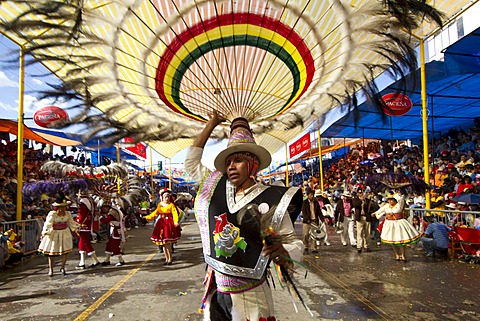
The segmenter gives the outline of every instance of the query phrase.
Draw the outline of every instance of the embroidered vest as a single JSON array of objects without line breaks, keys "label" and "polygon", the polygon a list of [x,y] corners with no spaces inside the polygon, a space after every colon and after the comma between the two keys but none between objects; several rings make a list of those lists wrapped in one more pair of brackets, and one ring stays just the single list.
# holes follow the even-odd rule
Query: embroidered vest
[{"label": "embroidered vest", "polygon": [[[268,258],[262,256],[263,241],[258,220],[254,219],[247,210],[240,223],[237,217],[238,212],[250,204],[258,205],[265,203],[270,208],[277,206],[271,223],[273,230],[279,230],[281,222],[285,213],[297,215],[300,209],[302,198],[301,191],[297,188],[291,188],[272,186],[260,186],[254,189],[236,204],[232,200],[232,188],[226,187],[230,184],[225,176],[215,170],[207,176],[202,185],[195,204],[195,210],[200,229],[205,260],[210,266],[218,272],[233,276],[255,279],[261,279],[268,263]],[[289,207],[292,202],[296,206]]]}]

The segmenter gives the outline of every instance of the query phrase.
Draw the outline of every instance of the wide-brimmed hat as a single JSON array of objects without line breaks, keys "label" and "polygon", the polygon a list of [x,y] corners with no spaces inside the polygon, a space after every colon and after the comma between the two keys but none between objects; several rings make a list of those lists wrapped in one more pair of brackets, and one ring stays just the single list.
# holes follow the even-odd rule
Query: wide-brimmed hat
[{"label": "wide-brimmed hat", "polygon": [[314,195],[316,197],[321,196],[325,193],[320,190],[321,189],[316,189]]},{"label": "wide-brimmed hat", "polygon": [[62,206],[66,206],[71,204],[71,203],[66,197],[64,194],[58,194],[55,199],[55,202],[51,205],[54,206],[58,206],[56,207]]},{"label": "wide-brimmed hat", "polygon": [[395,199],[393,200],[398,201],[393,192],[391,192],[387,194],[386,198],[387,200],[391,199]]},{"label": "wide-brimmed hat", "polygon": [[389,200],[395,200],[395,202],[398,202],[397,198],[393,197],[395,196],[390,195],[386,197],[387,202]]},{"label": "wide-brimmed hat", "polygon": [[160,190],[159,194],[161,198],[163,195],[163,194],[167,193],[172,194],[172,191],[171,190],[167,188],[162,188],[164,189]]},{"label": "wide-brimmed hat", "polygon": [[350,192],[346,191],[348,192],[344,192],[342,195],[342,196],[352,198],[353,196]]},{"label": "wide-brimmed hat", "polygon": [[257,170],[259,171],[269,166],[271,162],[271,155],[264,147],[257,145],[253,137],[253,134],[246,119],[242,118],[238,118],[233,120],[230,127],[231,129],[230,137],[227,146],[227,148],[218,154],[214,161],[215,168],[222,173],[226,173],[226,160],[231,154],[239,152],[247,152],[256,156],[259,161],[259,166]]},{"label": "wide-brimmed hat", "polygon": [[456,204],[452,203],[450,203],[446,205],[447,208],[456,209]]}]

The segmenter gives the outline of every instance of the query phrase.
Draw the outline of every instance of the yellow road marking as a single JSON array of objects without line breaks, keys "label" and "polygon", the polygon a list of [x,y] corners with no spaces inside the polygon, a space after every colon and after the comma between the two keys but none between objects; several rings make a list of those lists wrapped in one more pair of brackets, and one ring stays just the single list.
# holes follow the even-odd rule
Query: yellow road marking
[{"label": "yellow road marking", "polygon": [[332,274],[319,265],[314,261],[310,258],[305,257],[304,260],[308,262],[310,266],[317,270],[317,271],[325,276],[348,292],[349,292],[361,302],[363,303],[378,315],[385,320],[391,319],[388,313],[384,311],[362,295],[348,286],[348,285],[341,281],[336,277]]},{"label": "yellow road marking", "polygon": [[74,321],[83,321],[88,317],[110,296],[116,291],[135,274],[148,262],[155,256],[157,252],[151,254],[136,268],[131,271],[118,282],[104,294],[96,301],[77,317]]}]

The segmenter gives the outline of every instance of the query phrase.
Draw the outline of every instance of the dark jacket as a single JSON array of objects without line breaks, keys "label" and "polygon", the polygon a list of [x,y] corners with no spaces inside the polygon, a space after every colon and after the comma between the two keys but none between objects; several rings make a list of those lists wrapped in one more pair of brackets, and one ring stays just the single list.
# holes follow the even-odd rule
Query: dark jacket
[{"label": "dark jacket", "polygon": [[[319,197],[315,197],[317,200],[318,201],[320,200],[317,198],[321,198],[321,201],[322,199],[324,205],[330,204],[330,202],[328,198],[321,196]],[[323,207],[320,208],[323,209]]]},{"label": "dark jacket", "polygon": [[355,198],[354,198],[352,202],[355,209],[355,220],[359,222],[361,221],[361,218],[362,208],[365,215],[367,223],[372,221],[372,215],[370,215],[379,209],[379,205],[374,201],[365,197],[363,201],[357,197]]},{"label": "dark jacket", "polygon": [[[344,218],[345,211],[344,210],[343,199],[339,199],[337,202],[335,210],[335,221],[338,222],[343,222]],[[346,198],[347,202],[353,203],[351,198]],[[354,208],[352,204],[352,209],[350,215],[354,215]]]},{"label": "dark jacket", "polygon": [[313,223],[317,224],[322,221],[324,220],[319,203],[316,199],[313,199],[314,208],[315,216],[315,220],[316,221],[312,222],[311,216],[310,201],[307,199],[303,201],[302,205],[302,209],[303,223],[305,224],[309,224]]}]

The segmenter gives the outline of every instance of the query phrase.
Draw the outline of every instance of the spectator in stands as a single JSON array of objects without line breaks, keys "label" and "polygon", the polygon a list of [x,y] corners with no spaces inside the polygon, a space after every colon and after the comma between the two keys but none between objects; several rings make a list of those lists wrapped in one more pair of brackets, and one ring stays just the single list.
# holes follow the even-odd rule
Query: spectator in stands
[{"label": "spectator in stands", "polygon": [[472,180],[470,176],[466,175],[461,179],[461,181],[459,185],[458,185],[456,194],[457,196],[466,193],[472,193],[473,189]]},{"label": "spectator in stands", "polygon": [[471,149],[467,151],[467,159],[470,163],[471,164],[475,164],[480,162],[480,158],[478,154],[477,155],[473,149]]},{"label": "spectator in stands", "polygon": [[[420,216],[415,215],[412,219],[412,224],[414,228],[418,231],[419,235],[424,235],[425,227],[424,223],[421,219]],[[419,243],[412,244],[412,249],[421,250],[423,250],[423,246],[422,241],[417,242]]]},{"label": "spectator in stands", "polygon": [[450,152],[450,161],[455,164],[459,162],[460,162],[460,155],[456,149],[452,149]]},{"label": "spectator in stands", "polygon": [[476,230],[480,230],[480,215],[478,214],[476,214],[476,217],[474,221],[474,227]]},{"label": "spectator in stands", "polygon": [[448,233],[452,229],[442,223],[437,222],[434,218],[430,217],[425,217],[424,221],[428,224],[424,235],[421,239],[425,250],[428,257],[433,257],[436,253],[442,255],[440,256],[446,257],[448,254],[449,240]]},{"label": "spectator in stands", "polygon": [[418,206],[416,207],[424,207],[425,205],[425,196],[420,193],[421,192],[415,191],[413,193],[414,197],[413,198],[413,204],[416,205]]},{"label": "spectator in stands", "polygon": [[476,176],[475,168],[473,164],[467,164],[465,167],[465,175],[467,175],[471,177],[471,178],[473,182]]},{"label": "spectator in stands", "polygon": [[453,179],[454,176],[458,175],[458,172],[456,168],[453,163],[448,163],[446,167],[448,175],[449,178]]},{"label": "spectator in stands", "polygon": [[467,164],[472,164],[472,161],[469,160],[467,156],[467,154],[461,154],[460,157],[460,161],[455,165],[459,170],[462,166],[464,169]]},{"label": "spectator in stands", "polygon": [[[444,196],[440,195],[441,191],[440,189],[436,188],[432,190],[431,191],[431,201],[430,205],[432,210],[436,209],[440,210],[444,210],[445,208],[445,203]],[[431,212],[431,214],[427,212],[426,216],[436,215],[442,217],[446,216],[444,212]]]},{"label": "spectator in stands", "polygon": [[444,184],[441,186],[440,191],[441,194],[452,193],[452,195],[455,195],[454,191],[455,187],[455,182],[451,179],[448,177],[444,179]]},{"label": "spectator in stands", "polygon": [[434,185],[438,187],[442,186],[444,183],[444,179],[448,177],[447,169],[445,169],[441,167],[439,167],[435,173],[433,185]]}]

